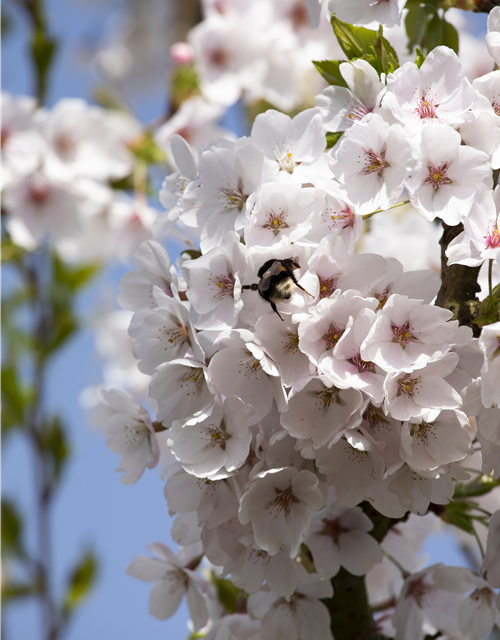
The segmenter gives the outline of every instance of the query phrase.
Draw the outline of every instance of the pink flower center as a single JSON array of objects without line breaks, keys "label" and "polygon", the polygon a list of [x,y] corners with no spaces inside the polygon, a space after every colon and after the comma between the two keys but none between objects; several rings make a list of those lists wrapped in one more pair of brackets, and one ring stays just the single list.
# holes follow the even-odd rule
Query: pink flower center
[{"label": "pink flower center", "polygon": [[500,232],[498,226],[498,221],[495,221],[494,228],[490,231],[488,228],[485,245],[485,249],[496,249],[500,247]]},{"label": "pink flower center", "polygon": [[412,378],[411,374],[407,374],[398,380],[398,388],[397,395],[398,397],[402,395],[412,398],[415,392],[414,388],[418,382],[419,382],[420,378]]},{"label": "pink flower center", "polygon": [[384,415],[381,408],[377,407],[370,403],[364,413],[363,417],[369,424],[373,428],[380,428],[380,426],[384,424],[388,424],[388,421]]},{"label": "pink flower center", "polygon": [[429,171],[428,176],[424,183],[429,184],[434,188],[434,191],[438,191],[443,185],[452,184],[452,180],[447,176],[448,163],[444,163],[438,167],[428,167]]},{"label": "pink flower center", "polygon": [[415,109],[421,119],[438,118],[434,109],[440,105],[434,105],[432,96],[428,95],[421,95],[417,100],[417,106]]},{"label": "pink flower center", "polygon": [[407,322],[401,326],[396,326],[392,325],[393,337],[392,342],[400,344],[404,347],[417,339],[412,333],[410,329],[409,322]]},{"label": "pink flower center", "polygon": [[289,13],[289,17],[293,25],[294,29],[298,29],[304,26],[309,25],[309,16],[305,4],[301,2],[296,2]]},{"label": "pink flower center", "polygon": [[286,214],[282,211],[278,213],[273,211],[267,215],[266,222],[262,226],[267,229],[271,230],[276,237],[283,228],[289,228],[289,226],[286,222]]},{"label": "pink flower center", "polygon": [[271,512],[276,509],[278,513],[274,516],[277,517],[284,511],[286,516],[289,512],[293,503],[298,503],[299,501],[292,493],[292,488],[290,487],[282,491],[275,487],[276,495],[269,508]]},{"label": "pink flower center", "polygon": [[325,351],[330,350],[328,349],[333,349],[342,335],[345,330],[338,329],[331,324],[329,328],[326,332],[322,337],[325,344]]},{"label": "pink flower center", "polygon": [[500,103],[493,99],[492,106],[497,116],[500,116]]},{"label": "pink flower center", "polygon": [[225,49],[218,47],[220,48],[216,48],[209,52],[208,57],[209,61],[213,66],[222,68],[226,67],[230,57],[228,53]]},{"label": "pink flower center", "polygon": [[299,352],[299,339],[298,332],[294,334],[289,334],[288,339],[284,344],[284,349],[288,354],[293,355]]},{"label": "pink flower center", "polygon": [[[320,402],[319,407],[325,410],[329,408],[332,403],[336,403],[342,405],[343,403],[338,394],[338,388],[334,387],[327,388],[322,391],[315,392],[315,394]],[[318,403],[315,404],[318,406]]]},{"label": "pink flower center", "polygon": [[325,517],[322,521],[324,525],[323,529],[320,531],[320,535],[327,536],[331,537],[335,544],[337,544],[339,539],[340,535],[349,531],[349,529],[345,528],[338,519],[326,519]]},{"label": "pink flower center", "polygon": [[33,204],[40,205],[44,204],[48,198],[49,192],[48,188],[44,185],[40,184],[33,184],[29,190],[29,198]]},{"label": "pink flower center", "polygon": [[391,165],[385,160],[385,150],[379,153],[373,151],[373,150],[365,151],[366,160],[366,164],[364,168],[364,174],[376,174],[380,176],[383,174],[384,169]]},{"label": "pink flower center", "polygon": [[359,353],[357,355],[347,361],[349,362],[357,367],[360,374],[366,371],[373,373],[375,372],[374,365],[371,361],[364,361],[361,357]]},{"label": "pink flower center", "polygon": [[246,201],[248,197],[237,189],[231,188],[229,189],[223,189],[219,191],[219,200],[225,208],[233,209],[236,208],[241,210]]},{"label": "pink flower center", "polygon": [[390,292],[389,294],[389,289],[387,289],[381,293],[376,293],[372,295],[378,300],[378,305],[377,309],[383,309],[385,306],[385,304],[389,298]]},{"label": "pink flower center", "polygon": [[64,134],[60,134],[55,138],[54,142],[54,146],[58,153],[64,157],[69,155],[73,151],[75,147],[75,142],[68,135]]},{"label": "pink flower center", "polygon": [[360,120],[368,114],[372,112],[372,110],[367,108],[359,99],[355,98],[349,103],[349,111],[347,115],[346,113],[345,119],[349,122]]},{"label": "pink flower center", "polygon": [[3,128],[1,130],[1,147],[3,147],[6,143],[10,135],[10,133],[7,129]]},{"label": "pink flower center", "polygon": [[405,598],[411,597],[414,599],[419,608],[423,608],[423,601],[425,596],[433,590],[433,586],[425,584],[423,575],[421,577],[409,583]]},{"label": "pink flower center", "polygon": [[343,228],[352,227],[354,226],[355,214],[350,209],[347,204],[344,210],[334,212],[330,215],[331,219],[335,226],[339,225]]},{"label": "pink flower center", "polygon": [[294,151],[293,146],[289,148],[282,147],[281,150],[277,148],[274,150],[275,156],[279,166],[279,171],[286,171],[291,174],[292,174],[296,166],[297,166],[301,163],[295,160],[295,155]]},{"label": "pink flower center", "polygon": [[336,282],[333,278],[330,279],[319,277],[319,283],[320,285],[319,290],[319,294],[320,298],[330,297],[333,294],[337,287]]},{"label": "pink flower center", "polygon": [[169,330],[164,333],[163,328],[159,328],[159,339],[166,337],[167,341],[173,346],[176,346],[185,342],[189,342],[189,336],[187,327],[183,326],[179,326],[177,329]]},{"label": "pink flower center", "polygon": [[218,298],[222,298],[233,295],[235,280],[234,276],[231,273],[226,275],[220,275],[216,278],[215,289],[214,297]]}]

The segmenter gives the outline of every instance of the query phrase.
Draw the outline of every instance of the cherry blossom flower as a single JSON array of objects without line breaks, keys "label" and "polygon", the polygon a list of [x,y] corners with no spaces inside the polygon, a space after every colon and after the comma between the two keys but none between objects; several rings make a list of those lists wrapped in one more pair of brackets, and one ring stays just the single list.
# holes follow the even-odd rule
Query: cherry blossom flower
[{"label": "cherry blossom flower", "polygon": [[435,469],[443,465],[461,460],[471,451],[471,440],[465,428],[469,426],[467,418],[462,412],[444,410],[436,417],[431,417],[419,419],[413,419],[409,422],[404,422],[401,428],[401,442],[400,453],[401,457],[413,469],[422,471]]},{"label": "cherry blossom flower", "polygon": [[488,408],[491,407],[500,406],[500,321],[484,327],[479,340],[479,345],[484,355],[484,363],[481,371],[482,375],[481,384],[481,398],[484,406]]},{"label": "cherry blossom flower", "polygon": [[185,564],[165,545],[161,543],[154,543],[148,547],[157,557],[137,556],[127,568],[127,573],[134,577],[147,582],[155,582],[151,594],[149,604],[149,610],[152,615],[161,620],[167,619],[175,613],[180,605],[185,594],[194,629],[198,630],[205,626],[208,620],[208,611],[203,593],[209,593],[209,586],[198,573],[189,567],[189,563]]},{"label": "cherry blossom flower", "polygon": [[335,13],[339,19],[352,24],[369,25],[373,23],[380,23],[387,27],[391,27],[400,24],[403,9],[405,4],[404,0],[376,0],[374,3],[369,0],[329,0],[329,11]]},{"label": "cherry blossom flower", "polygon": [[317,163],[326,147],[325,130],[322,118],[317,109],[310,109],[302,112],[293,119],[282,113],[270,110],[263,114],[258,115],[252,128],[251,137],[252,141],[256,146],[264,151],[263,182],[275,181],[280,182],[314,183],[322,173],[327,178],[329,173],[327,166],[318,173]]},{"label": "cherry blossom flower", "polygon": [[[360,409],[363,401],[362,395],[354,389],[339,389],[334,386],[327,386],[321,380],[313,379],[299,392],[290,394],[288,404],[288,411],[281,414],[281,424],[292,436],[301,440],[311,440],[311,444],[314,449],[318,449],[336,442],[342,434],[352,423],[351,418],[355,416]],[[361,416],[358,416],[358,424],[361,420]]]},{"label": "cherry blossom flower", "polygon": [[[48,142],[48,151],[45,161],[45,169],[47,174],[59,179],[63,177],[71,180],[78,176],[101,180],[122,178],[131,173],[133,166],[133,155],[114,119],[105,109],[87,105],[83,100],[67,98],[58,102],[55,106],[43,119],[42,130]],[[129,140],[140,134],[140,128],[131,116],[123,116],[126,120]]]},{"label": "cherry blossom flower", "polygon": [[209,365],[209,374],[213,383],[223,396],[235,394],[245,402],[254,406],[256,411],[254,418],[256,422],[264,417],[270,411],[274,398],[282,411],[286,408],[286,400],[278,368],[261,346],[254,341],[251,332],[242,329],[238,335],[235,331],[223,339],[228,347],[217,352],[212,358]]},{"label": "cherry blossom flower", "polygon": [[208,477],[215,479],[227,477],[234,471],[243,465],[248,455],[252,436],[247,425],[254,412],[254,408],[244,403],[235,396],[228,396],[225,401],[223,407],[215,405],[210,416],[202,421],[185,422],[175,421],[171,428],[168,444],[176,457],[183,465],[185,470],[198,477]]},{"label": "cherry blossom flower", "polygon": [[204,354],[200,346],[194,329],[189,319],[188,309],[179,301],[169,296],[155,286],[152,291],[157,307],[153,309],[146,308],[135,312],[129,328],[129,334],[134,339],[133,354],[139,361],[138,368],[145,373],[153,374],[158,366],[166,362],[184,357],[190,349],[199,362],[204,360]]},{"label": "cherry blossom flower", "polygon": [[308,470],[299,471],[293,468],[284,468],[265,471],[256,475],[248,490],[241,498],[239,514],[240,523],[244,524],[251,522],[256,542],[260,548],[272,555],[277,554],[282,544],[289,550],[291,557],[295,556],[300,545],[304,541],[311,519],[311,512],[320,509],[325,501],[318,487],[318,478]]},{"label": "cherry blossom flower", "polygon": [[404,65],[387,77],[387,89],[383,101],[383,107],[390,109],[395,118],[406,125],[414,132],[426,125],[442,122],[453,126],[464,121],[466,112],[472,107],[476,94],[469,82],[463,75],[461,63],[456,54],[449,47],[439,46],[429,53],[419,70],[413,62]]},{"label": "cherry blossom flower", "polygon": [[384,471],[385,465],[380,453],[382,447],[365,431],[361,432],[353,429],[346,432],[340,440],[328,449],[324,448],[319,452],[316,458],[316,463],[320,472],[327,475],[327,483],[335,488],[335,507],[354,507],[366,498],[368,488],[374,479],[380,480]]},{"label": "cherry blossom flower", "polygon": [[318,224],[320,215],[325,207],[324,195],[320,190],[311,188],[303,188],[298,184],[267,183],[261,186],[249,200],[249,208],[251,212],[245,227],[245,238],[248,245],[264,246],[293,243],[306,235],[308,231]]},{"label": "cherry blossom flower", "polygon": [[158,242],[151,240],[140,245],[133,257],[141,268],[129,272],[124,275],[120,283],[121,291],[116,298],[122,308],[132,311],[137,311],[144,308],[155,308],[157,304],[153,294],[155,285],[168,296],[178,298],[178,278],[176,269],[171,263],[168,253]]},{"label": "cherry blossom flower", "polygon": [[374,565],[382,561],[382,553],[379,545],[376,541],[368,532],[373,529],[373,524],[358,506],[352,509],[326,507],[313,514],[307,544],[311,551],[315,565],[319,574],[331,578],[337,574],[342,565],[353,575],[364,575],[372,569]]},{"label": "cherry blossom flower", "polygon": [[490,519],[487,539],[486,552],[481,567],[481,571],[490,585],[496,588],[500,588],[500,555],[499,551],[500,547],[500,510],[496,510]]},{"label": "cherry blossom flower", "polygon": [[362,59],[358,59],[347,63],[339,64],[339,71],[349,87],[328,86],[315,99],[328,131],[335,132],[348,130],[356,121],[361,120],[370,113],[377,112],[381,99],[384,86],[375,70],[369,63]]},{"label": "cherry blossom flower", "polygon": [[218,246],[227,232],[242,229],[246,221],[248,196],[260,186],[263,156],[261,151],[247,139],[241,139],[236,143],[220,140],[218,144],[203,153],[200,160],[199,173],[201,184],[186,192],[183,198],[180,219],[189,226],[201,228],[200,246],[204,253]]},{"label": "cherry blossom flower", "polygon": [[410,199],[414,207],[430,221],[439,216],[446,224],[455,225],[463,221],[471,209],[476,193],[491,180],[491,169],[488,164],[488,156],[480,151],[461,145],[460,135],[449,126],[435,124],[431,127],[425,127],[421,133],[421,142],[418,148],[414,147],[418,165],[407,183]]},{"label": "cherry blossom flower", "polygon": [[120,479],[125,484],[134,484],[140,478],[146,467],[152,468],[157,464],[159,457],[159,449],[154,429],[148,412],[128,395],[116,389],[102,392],[102,401],[110,411],[110,416],[105,429],[107,438],[106,443],[109,448],[122,456],[118,470],[127,472]]},{"label": "cherry blossom flower", "polygon": [[492,630],[494,625],[500,623],[500,613],[496,606],[495,602],[497,594],[488,584],[487,582],[478,576],[473,574],[468,579],[475,588],[465,599],[461,605],[458,615],[458,621],[460,632],[465,635],[471,640],[482,640],[488,636]]},{"label": "cherry blossom flower", "polygon": [[469,266],[478,266],[488,259],[494,259],[500,255],[500,222],[498,212],[500,208],[500,190],[498,186],[493,193],[485,187],[477,192],[469,214],[464,221],[464,231],[450,242],[446,251],[449,265],[456,264],[463,264]]},{"label": "cherry blossom flower", "polygon": [[28,175],[39,168],[43,160],[45,148],[45,142],[38,128],[40,113],[36,108],[36,100],[31,97],[21,97],[15,98],[7,93],[2,93],[1,155],[2,161],[2,190],[15,180]]},{"label": "cherry blossom flower", "polygon": [[372,210],[388,208],[397,201],[403,189],[411,164],[410,145],[403,133],[402,128],[396,125],[389,125],[380,115],[372,114],[357,122],[342,136],[334,155],[332,171],[343,187],[348,199],[356,205],[364,205]]},{"label": "cherry blossom flower", "polygon": [[462,402],[459,394],[443,379],[454,370],[458,362],[458,356],[454,353],[449,353],[445,357],[427,364],[422,368],[408,373],[402,372],[388,373],[384,385],[385,396],[384,405],[384,410],[397,420],[408,420],[413,417],[423,416],[427,409],[452,409],[459,408]]},{"label": "cherry blossom flower", "polygon": [[230,231],[226,234],[218,247],[208,251],[199,258],[183,263],[183,268],[187,269],[189,273],[190,286],[186,294],[193,307],[200,315],[195,324],[198,329],[220,330],[236,326],[239,314],[243,307],[241,292],[242,281],[247,281],[254,270],[253,261],[245,246],[240,243],[238,234]]},{"label": "cherry blossom flower", "polygon": [[488,16],[487,27],[487,33],[485,39],[486,45],[488,52],[495,62],[496,64],[500,66],[500,7],[494,7],[490,12]]},{"label": "cherry blossom flower", "polygon": [[203,97],[197,96],[183,101],[176,113],[155,131],[154,138],[159,147],[163,149],[171,161],[176,162],[170,151],[170,141],[175,134],[179,135],[194,149],[199,145],[208,145],[211,141],[223,138],[232,139],[232,134],[226,129],[218,125],[218,120],[222,117],[224,110],[222,106],[208,101]]},{"label": "cherry blossom flower", "polygon": [[451,321],[452,312],[432,305],[424,305],[421,301],[413,300],[398,294],[392,294],[378,314],[361,346],[360,353],[363,360],[372,361],[386,371],[413,371],[439,358],[449,350],[458,327],[458,321]]},{"label": "cherry blossom flower", "polygon": [[249,597],[248,606],[251,615],[261,620],[261,634],[262,640],[274,640],[278,638],[287,638],[291,640],[298,640],[306,636],[310,640],[333,640],[330,628],[330,620],[326,606],[320,599],[333,596],[330,582],[325,580],[318,580],[313,577],[309,584],[300,585],[296,594],[288,601],[266,591],[262,591]]},{"label": "cherry blossom flower", "polygon": [[208,478],[198,478],[181,469],[176,472],[174,464],[172,468],[167,468],[162,475],[162,479],[170,474],[164,488],[164,493],[169,509],[172,513],[183,513],[196,512],[198,523],[212,529],[236,517],[238,512],[239,502],[234,483],[230,480],[223,479],[217,480],[212,480]]},{"label": "cherry blossom flower", "polygon": [[50,180],[42,172],[35,172],[9,184],[4,191],[3,204],[10,214],[7,223],[7,228],[15,243],[19,246],[32,251],[50,236],[56,240],[77,235],[82,226],[82,219],[88,206],[83,194],[68,183]]},{"label": "cherry blossom flower", "polygon": [[174,420],[187,419],[193,416],[198,417],[212,404],[214,396],[212,386],[208,384],[209,377],[207,366],[193,359],[182,358],[159,365],[151,380],[150,389],[150,396],[158,402],[158,420],[168,428]]},{"label": "cherry blossom flower", "polygon": [[446,631],[454,631],[458,629],[458,619],[459,609],[463,601],[463,594],[469,590],[468,577],[472,571],[458,567],[446,567],[441,564],[436,564],[408,577],[402,589],[392,621],[396,631],[395,640],[420,640],[422,625],[426,619],[437,628]]}]

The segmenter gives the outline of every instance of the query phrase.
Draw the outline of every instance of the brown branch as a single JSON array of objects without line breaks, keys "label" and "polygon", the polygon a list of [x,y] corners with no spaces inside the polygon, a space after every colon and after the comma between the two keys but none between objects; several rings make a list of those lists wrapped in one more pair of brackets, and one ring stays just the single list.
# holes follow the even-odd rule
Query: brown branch
[{"label": "brown branch", "polygon": [[454,319],[458,320],[459,324],[471,327],[475,338],[480,335],[480,327],[472,322],[478,315],[479,303],[476,294],[481,290],[477,281],[480,267],[470,267],[462,265],[454,265],[448,266],[447,261],[446,250],[451,241],[455,238],[464,230],[463,225],[449,226],[443,222],[443,234],[440,240],[441,250],[441,274],[442,284],[436,300],[436,305],[453,311]]}]

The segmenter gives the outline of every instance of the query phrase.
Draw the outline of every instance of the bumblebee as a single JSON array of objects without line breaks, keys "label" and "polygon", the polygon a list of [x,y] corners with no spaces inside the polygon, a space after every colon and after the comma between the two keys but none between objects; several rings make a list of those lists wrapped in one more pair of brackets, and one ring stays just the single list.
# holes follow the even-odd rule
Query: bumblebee
[{"label": "bumblebee", "polygon": [[297,281],[293,273],[294,269],[300,268],[298,262],[292,258],[288,258],[283,260],[272,259],[265,262],[259,270],[257,275],[260,279],[259,284],[245,285],[241,288],[245,289],[256,290],[262,298],[269,302],[274,312],[279,316],[282,321],[284,320],[277,309],[276,302],[290,298],[293,292],[294,285],[309,295],[313,296],[302,287]]}]

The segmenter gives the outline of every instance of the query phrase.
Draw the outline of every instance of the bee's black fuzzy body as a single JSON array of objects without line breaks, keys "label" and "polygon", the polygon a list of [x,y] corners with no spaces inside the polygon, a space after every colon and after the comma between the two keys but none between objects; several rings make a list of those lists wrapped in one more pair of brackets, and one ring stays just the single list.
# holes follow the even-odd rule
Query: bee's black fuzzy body
[{"label": "bee's black fuzzy body", "polygon": [[283,260],[271,259],[265,262],[258,271],[258,275],[260,279],[258,284],[247,285],[243,286],[243,289],[257,290],[261,297],[269,302],[274,312],[283,320],[283,319],[276,307],[276,302],[290,298],[293,292],[293,286],[295,285],[307,293],[309,293],[297,282],[293,270],[301,267],[293,258],[288,258]]}]

